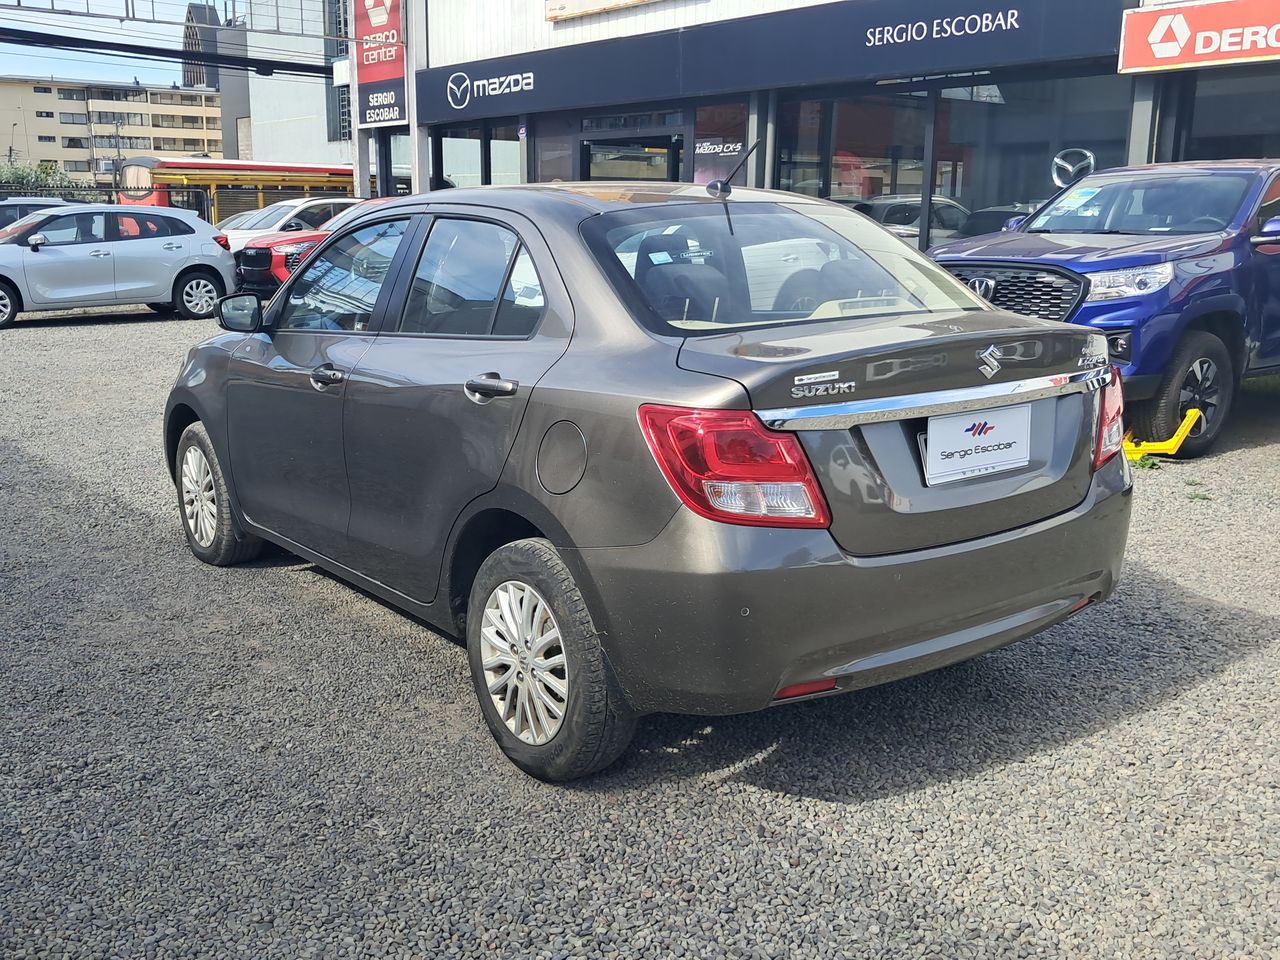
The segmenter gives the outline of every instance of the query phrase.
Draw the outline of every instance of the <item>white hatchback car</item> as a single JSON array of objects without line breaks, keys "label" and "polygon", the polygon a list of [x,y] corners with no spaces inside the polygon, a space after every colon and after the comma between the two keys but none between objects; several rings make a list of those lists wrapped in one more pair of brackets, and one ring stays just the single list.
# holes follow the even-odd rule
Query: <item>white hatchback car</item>
[{"label": "white hatchback car", "polygon": [[360,202],[358,198],[334,196],[315,196],[278,201],[263,208],[238,214],[221,221],[217,225],[227,236],[233,253],[238,252],[254,237],[275,232],[312,231],[352,205]]},{"label": "white hatchback car", "polygon": [[192,212],[178,208],[125,205],[80,204],[37,211],[0,230],[0,329],[12,323],[20,312],[140,303],[162,311],[173,309],[188,319],[211,317],[219,299],[234,287],[234,259],[225,236]]}]

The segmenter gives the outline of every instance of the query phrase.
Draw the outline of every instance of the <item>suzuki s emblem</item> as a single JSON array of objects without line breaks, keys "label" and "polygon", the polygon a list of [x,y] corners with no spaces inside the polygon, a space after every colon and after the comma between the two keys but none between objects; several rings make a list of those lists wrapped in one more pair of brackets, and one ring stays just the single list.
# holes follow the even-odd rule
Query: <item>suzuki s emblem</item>
[{"label": "suzuki s emblem", "polygon": [[987,379],[991,378],[1002,369],[999,359],[1001,354],[999,349],[994,345],[992,345],[977,354],[978,359],[983,362],[979,365],[979,370]]},{"label": "suzuki s emblem", "polygon": [[975,294],[989,301],[994,294],[996,287],[996,282],[993,278],[987,277],[974,277],[967,281],[967,285]]},{"label": "suzuki s emblem", "polygon": [[458,110],[464,109],[471,100],[472,83],[468,75],[463,72],[457,72],[448,78],[447,89],[447,97],[451,107]]},{"label": "suzuki s emblem", "polygon": [[1081,148],[1069,148],[1058,153],[1052,161],[1051,172],[1053,180],[1058,187],[1065,188],[1096,170],[1096,155],[1091,151]]}]

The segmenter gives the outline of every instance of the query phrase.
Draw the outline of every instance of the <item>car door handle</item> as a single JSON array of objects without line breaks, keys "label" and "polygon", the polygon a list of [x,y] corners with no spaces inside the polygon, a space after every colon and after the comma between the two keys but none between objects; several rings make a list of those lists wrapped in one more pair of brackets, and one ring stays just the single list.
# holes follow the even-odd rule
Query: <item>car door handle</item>
[{"label": "car door handle", "polygon": [[110,257],[111,253],[107,251],[96,250],[91,252],[90,252],[89,256],[96,258]]},{"label": "car door handle", "polygon": [[163,244],[162,249],[171,251],[174,250],[179,250],[183,249],[183,244],[171,242]]},{"label": "car door handle", "polygon": [[343,371],[339,370],[328,364],[324,364],[312,370],[309,375],[311,381],[318,389],[342,383],[346,379],[346,375]]},{"label": "car door handle", "polygon": [[469,398],[477,402],[493,398],[514,396],[517,392],[519,385],[518,381],[502,378],[498,373],[486,373],[470,379],[465,383],[464,388]]}]

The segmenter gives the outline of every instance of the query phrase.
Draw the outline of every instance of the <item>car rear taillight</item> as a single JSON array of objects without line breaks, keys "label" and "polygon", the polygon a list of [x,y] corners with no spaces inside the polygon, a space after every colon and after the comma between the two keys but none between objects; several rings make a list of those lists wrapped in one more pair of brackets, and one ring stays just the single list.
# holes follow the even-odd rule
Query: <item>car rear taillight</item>
[{"label": "car rear taillight", "polygon": [[752,411],[692,409],[644,404],[639,409],[640,425],[656,461],[675,493],[693,511],[712,520],[747,525],[816,528],[828,527],[830,520],[828,508],[809,461],[795,435],[768,430]]},{"label": "car rear taillight", "polygon": [[213,239],[221,247],[229,251],[230,249],[230,243],[228,237],[222,234],[216,234]]},{"label": "car rear taillight", "polygon": [[1120,370],[1114,365],[1111,370],[1111,376],[1103,390],[1100,398],[1097,434],[1093,469],[1097,470],[1123,449],[1124,428],[1123,421],[1124,405]]}]

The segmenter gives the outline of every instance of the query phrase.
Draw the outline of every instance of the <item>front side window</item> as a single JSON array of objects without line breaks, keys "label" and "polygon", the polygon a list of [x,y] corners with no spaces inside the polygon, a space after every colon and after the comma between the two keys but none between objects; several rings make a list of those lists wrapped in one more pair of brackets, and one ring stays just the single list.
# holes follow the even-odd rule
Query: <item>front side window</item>
[{"label": "front side window", "polygon": [[909,246],[848,209],[816,204],[732,202],[721,204],[666,204],[592,217],[581,228],[589,246],[642,323],[660,333],[682,336],[728,333],[741,326],[791,324],[809,321],[856,320],[886,315],[920,315],[985,307],[951,276]]},{"label": "front side window", "polygon": [[526,336],[533,331],[542,312],[542,287],[532,263],[514,232],[497,224],[466,220],[439,219],[434,223],[414,275],[408,300],[395,332],[455,337]]},{"label": "front side window", "polygon": [[324,250],[292,285],[276,324],[278,330],[340,331],[359,332],[369,328],[377,301],[387,278],[388,270],[406,231],[408,220],[397,220],[367,226],[342,236]]},{"label": "front side window", "polygon": [[46,238],[50,245],[70,245],[105,241],[105,213],[82,213],[54,217],[39,230]]},{"label": "front side window", "polygon": [[1252,177],[1246,174],[1149,174],[1129,176],[1100,176],[1088,177],[1064,191],[1036,215],[1026,227],[1028,233],[1066,233],[1154,235],[1207,233],[1224,229],[1233,221],[1252,182]]}]

